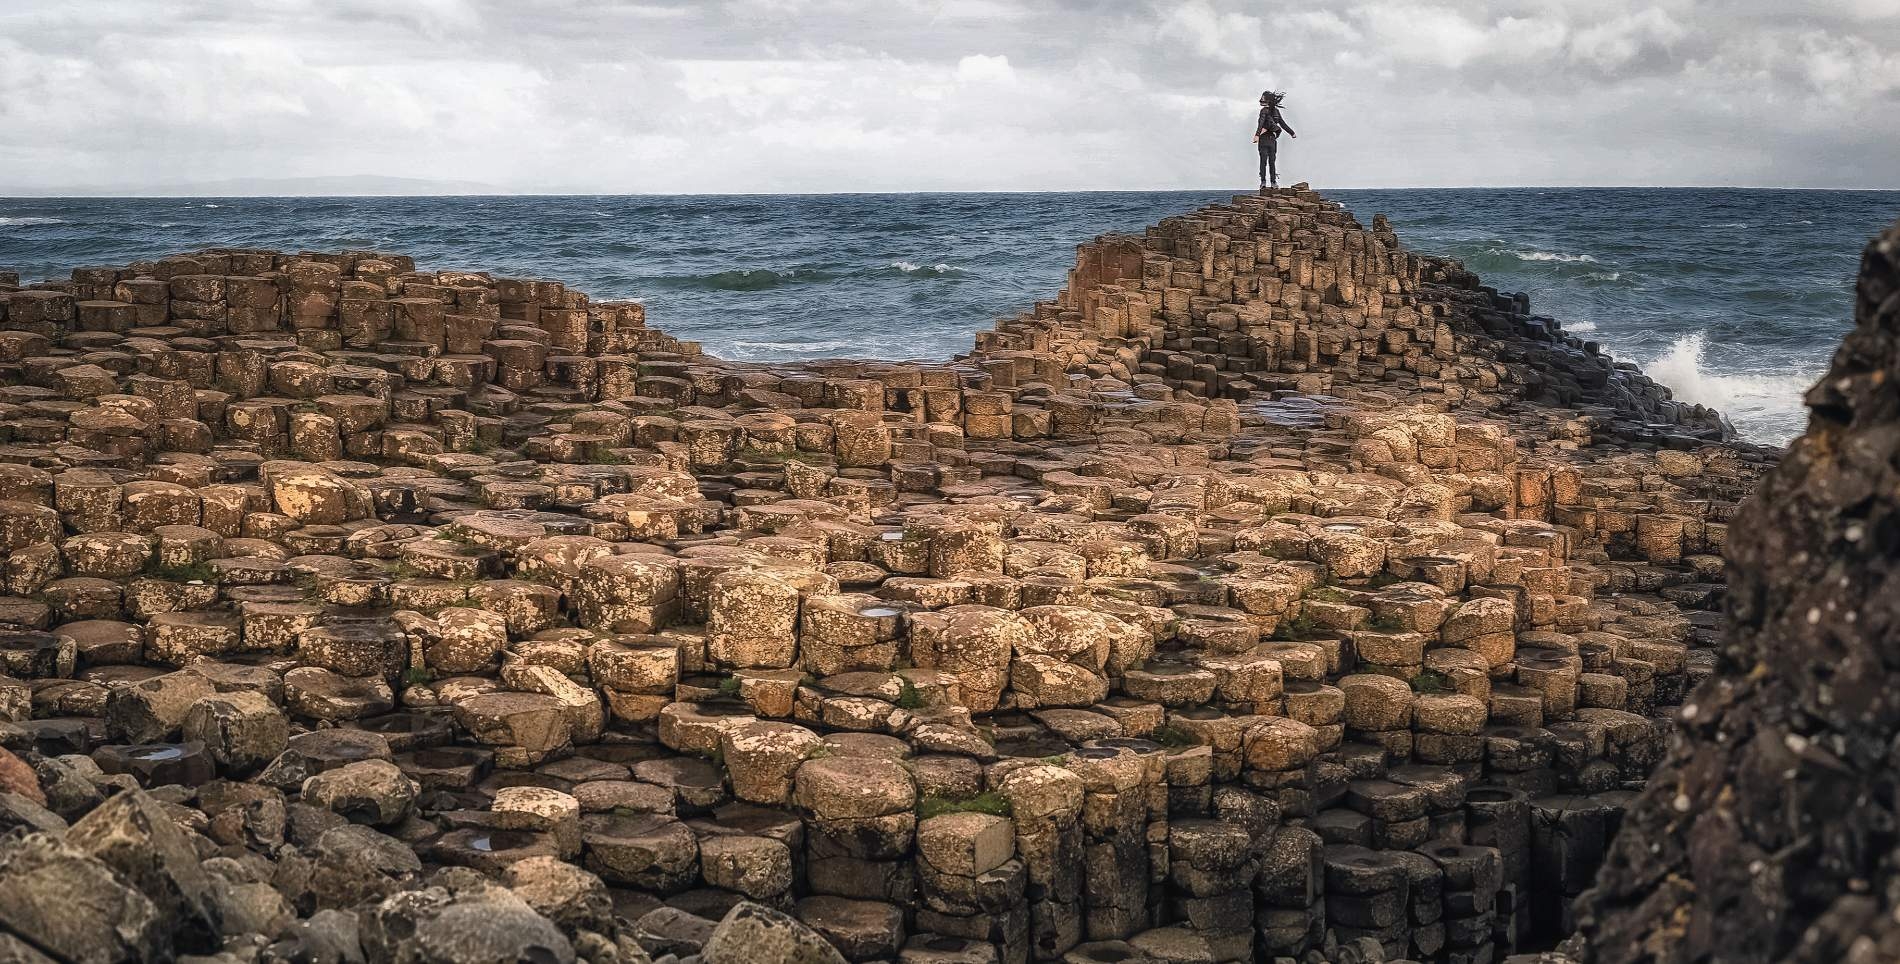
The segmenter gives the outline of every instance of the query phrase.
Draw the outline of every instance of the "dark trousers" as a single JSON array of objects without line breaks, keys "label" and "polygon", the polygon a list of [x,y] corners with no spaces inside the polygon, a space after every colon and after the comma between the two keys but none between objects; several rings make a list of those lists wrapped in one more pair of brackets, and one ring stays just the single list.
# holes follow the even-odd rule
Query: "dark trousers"
[{"label": "dark trousers", "polygon": [[1263,136],[1258,143],[1258,149],[1260,160],[1260,178],[1263,183],[1271,180],[1277,183],[1277,137],[1271,136]]}]

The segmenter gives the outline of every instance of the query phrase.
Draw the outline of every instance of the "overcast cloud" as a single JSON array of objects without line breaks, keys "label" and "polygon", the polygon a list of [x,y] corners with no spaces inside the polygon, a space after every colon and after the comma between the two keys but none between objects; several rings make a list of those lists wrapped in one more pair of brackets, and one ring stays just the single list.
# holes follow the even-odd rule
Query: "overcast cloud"
[{"label": "overcast cloud", "polygon": [[1245,184],[1253,174],[1248,132],[1260,88],[1288,90],[1287,116],[1303,136],[1283,147],[1284,171],[1324,187],[1620,184],[1900,187],[1900,0],[1314,0],[1303,3],[1137,0],[650,0],[5,0],[0,6],[0,185],[26,189],[355,174],[477,181],[512,190],[570,193],[1205,188]]}]

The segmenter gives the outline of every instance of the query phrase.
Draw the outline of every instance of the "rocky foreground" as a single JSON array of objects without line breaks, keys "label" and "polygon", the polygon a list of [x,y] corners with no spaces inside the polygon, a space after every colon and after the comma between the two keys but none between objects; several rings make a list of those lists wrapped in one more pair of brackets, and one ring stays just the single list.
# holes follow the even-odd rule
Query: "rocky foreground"
[{"label": "rocky foreground", "polygon": [[1585,942],[1575,950],[1603,962],[1724,960],[1867,964],[1900,961],[1900,692],[1892,683],[1900,665],[1900,369],[1900,224],[1871,245],[1863,258],[1854,328],[1809,396],[1810,426],[1740,511],[1730,552],[1730,628],[1720,652],[1719,677],[1681,710],[1683,737],[1652,778],[1579,918]]},{"label": "rocky foreground", "polygon": [[647,326],[639,304],[595,301],[556,282],[418,269],[398,254],[211,250],[0,291],[0,961],[569,962],[991,962],[1488,961],[1558,943],[1674,726],[1675,706],[1716,668],[1729,516],[1777,453],[1724,441],[1725,425],[1448,262],[1405,252],[1381,218],[1368,229],[1310,190],[1254,195],[1083,246],[1064,292],[979,336],[974,353],[940,364],[843,361],[769,366],[721,361]]}]

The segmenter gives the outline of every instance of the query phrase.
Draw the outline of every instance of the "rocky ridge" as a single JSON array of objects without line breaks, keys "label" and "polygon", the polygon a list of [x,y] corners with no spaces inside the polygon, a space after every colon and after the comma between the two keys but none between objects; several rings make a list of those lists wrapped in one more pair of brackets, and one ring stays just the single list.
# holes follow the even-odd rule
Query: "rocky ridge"
[{"label": "rocky ridge", "polygon": [[1718,676],[1682,709],[1682,736],[1650,780],[1582,913],[1580,957],[1606,962],[1727,960],[1873,963],[1900,959],[1900,856],[1895,837],[1895,762],[1900,750],[1900,698],[1889,682],[1900,659],[1893,644],[1900,629],[1900,591],[1893,562],[1900,557],[1900,433],[1900,225],[1874,242],[1862,258],[1855,322],[1826,373],[1807,396],[1810,426],[1739,511],[1730,551],[1729,631],[1718,651]]},{"label": "rocky ridge", "polygon": [[1777,454],[1725,440],[1726,426],[1451,263],[1406,252],[1381,218],[1369,227],[1299,187],[1261,194],[1083,245],[1062,294],[979,335],[973,353],[941,364],[835,361],[769,366],[720,361],[649,326],[638,303],[597,302],[556,282],[417,268],[402,255],[216,249],[0,291],[0,944],[9,959],[308,961],[1020,961],[1491,960],[1564,937],[1626,810],[1664,750],[1671,709],[1714,668],[1729,514]]}]

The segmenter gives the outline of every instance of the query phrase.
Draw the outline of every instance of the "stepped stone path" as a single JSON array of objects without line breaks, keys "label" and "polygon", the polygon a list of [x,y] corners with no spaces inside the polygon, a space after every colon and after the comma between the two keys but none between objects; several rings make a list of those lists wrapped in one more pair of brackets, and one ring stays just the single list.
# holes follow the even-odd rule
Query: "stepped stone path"
[{"label": "stepped stone path", "polygon": [[212,249],[26,286],[0,275],[0,961],[862,963],[928,964],[1496,961],[1556,945],[1672,730],[1675,706],[1714,669],[1727,519],[1779,453],[1729,441],[1726,425],[1448,261],[1407,252],[1381,217],[1368,227],[1303,186],[1248,196],[1083,246],[1061,294],[978,335],[972,353],[942,363],[721,361],[650,326],[639,303],[595,301],[556,282],[419,268],[396,253]]}]

